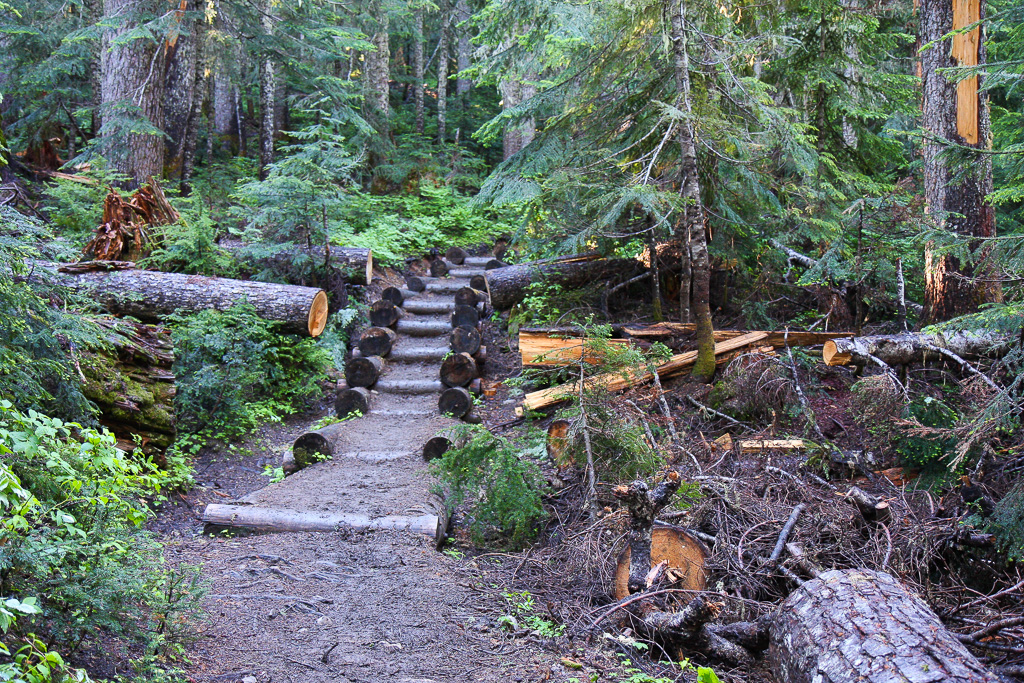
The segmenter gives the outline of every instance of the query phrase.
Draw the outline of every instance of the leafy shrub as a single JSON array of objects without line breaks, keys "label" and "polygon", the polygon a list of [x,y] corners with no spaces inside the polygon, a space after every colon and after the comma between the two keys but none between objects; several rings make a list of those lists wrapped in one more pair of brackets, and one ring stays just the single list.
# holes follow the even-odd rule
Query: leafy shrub
[{"label": "leafy shrub", "polygon": [[97,157],[90,165],[89,169],[77,174],[92,182],[83,182],[59,178],[56,183],[47,186],[45,210],[51,223],[57,227],[62,236],[72,239],[80,248],[103,221],[103,207],[105,197],[110,187],[127,179],[127,176],[108,169],[104,160]]},{"label": "leafy shrub", "polygon": [[[142,640],[150,647],[154,635],[161,632],[170,641],[184,635],[183,626],[190,623],[201,591],[197,581],[183,582],[163,568],[159,546],[142,527],[149,515],[142,498],[160,493],[165,476],[150,463],[116,450],[114,436],[36,413],[16,411],[9,401],[0,401],[0,545],[0,593],[35,607],[30,598],[38,598],[38,610],[22,610],[18,624],[8,622],[7,650],[20,650],[23,656],[14,663],[27,671],[42,662],[60,671],[59,656],[40,647],[41,639],[74,651],[85,638],[102,631]],[[169,614],[177,620],[172,631],[162,626]],[[33,678],[25,673],[24,680],[51,680]],[[30,627],[45,635],[37,637]],[[169,582],[176,588],[166,591]]]},{"label": "leafy shrub", "polygon": [[217,245],[218,225],[211,217],[202,199],[194,195],[192,199],[174,201],[181,217],[176,223],[159,227],[160,246],[149,256],[141,261],[140,266],[170,272],[180,272],[222,277],[231,277],[237,274],[238,268],[234,256]]},{"label": "leafy shrub", "polygon": [[[537,464],[518,455],[522,450],[513,442],[495,435],[480,427],[462,426],[453,429],[449,437],[460,446],[448,450],[443,457],[431,463],[431,472],[441,480],[438,488],[452,510],[468,500],[471,511],[471,531],[478,542],[483,542],[489,533],[495,530],[504,535],[511,546],[520,547],[528,542],[535,536],[538,524],[547,517],[540,499],[544,481]],[[544,452],[543,440],[531,450],[538,454]]]},{"label": "leafy shrub", "polygon": [[321,394],[316,380],[331,364],[330,356],[311,339],[276,333],[277,325],[260,318],[251,304],[241,302],[224,312],[206,310],[194,315],[173,317],[175,349],[174,371],[177,378],[176,407],[179,431],[186,435],[179,437],[178,448],[187,451],[197,449],[203,442],[197,435],[224,439],[242,434],[264,420],[280,419],[279,415],[293,413]]}]

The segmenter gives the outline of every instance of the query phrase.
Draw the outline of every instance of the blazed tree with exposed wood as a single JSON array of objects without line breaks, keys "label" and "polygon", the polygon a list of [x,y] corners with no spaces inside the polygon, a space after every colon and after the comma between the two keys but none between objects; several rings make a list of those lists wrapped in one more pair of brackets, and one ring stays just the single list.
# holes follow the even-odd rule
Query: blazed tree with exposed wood
[{"label": "blazed tree with exposed wood", "polygon": [[[985,16],[985,3],[980,0],[922,0],[920,7],[920,32],[923,103],[922,122],[926,132],[923,146],[925,194],[928,212],[939,225],[964,238],[993,238],[996,233],[994,209],[986,198],[993,190],[992,161],[987,151],[992,147],[988,93],[982,89],[984,73],[969,70],[965,76],[954,71],[958,67],[968,69],[985,65],[986,49],[982,22]],[[931,244],[926,251],[924,318],[929,321],[940,321],[977,311],[979,305],[999,299],[999,288],[985,280],[986,270],[983,263],[986,247],[984,240],[969,242],[972,262],[966,263],[952,254],[940,252]],[[952,160],[959,156],[967,160],[958,165]]]}]

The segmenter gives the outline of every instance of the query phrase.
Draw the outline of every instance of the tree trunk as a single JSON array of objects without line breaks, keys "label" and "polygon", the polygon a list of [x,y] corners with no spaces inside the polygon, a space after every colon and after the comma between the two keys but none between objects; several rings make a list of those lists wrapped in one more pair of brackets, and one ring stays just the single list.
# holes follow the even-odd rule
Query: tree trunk
[{"label": "tree trunk", "polygon": [[390,71],[389,17],[380,0],[372,0],[369,10],[374,25],[370,41],[374,49],[365,55],[366,70],[365,77],[366,99],[371,121],[380,134],[385,138],[390,137],[390,91],[389,87]]},{"label": "tree trunk", "polygon": [[962,332],[935,333],[934,334],[908,333],[827,340],[823,348],[823,358],[827,366],[854,365],[862,367],[872,364],[877,359],[888,365],[904,365],[927,360],[956,360],[954,356],[966,360],[982,357],[1000,357],[1009,351],[1012,342],[1009,338],[982,333]]},{"label": "tree trunk", "polygon": [[444,145],[446,141],[447,107],[447,93],[450,50],[449,46],[452,11],[450,0],[443,0],[440,5],[441,9],[441,29],[438,50],[437,107],[437,115],[438,133],[437,140],[439,145]]},{"label": "tree trunk", "polygon": [[[468,4],[468,0],[456,0],[455,10],[458,33],[456,48],[456,66],[459,73],[463,73],[469,68],[471,50],[469,28],[466,24],[471,17],[471,13]],[[465,98],[472,86],[472,80],[460,75],[456,82],[456,94],[463,99],[463,106],[466,106]]]},{"label": "tree trunk", "polygon": [[[212,47],[209,43],[209,25],[207,21],[201,20],[195,23],[196,34],[195,39],[197,55],[195,62],[196,72],[190,112],[181,147],[181,163],[180,190],[187,196],[191,191],[190,182],[194,172],[199,130],[204,106],[208,99],[210,76],[212,69]],[[210,130],[207,135],[213,135]]]},{"label": "tree trunk", "polygon": [[637,273],[644,267],[636,259],[618,259],[610,260],[598,259],[594,260],[564,261],[546,264],[525,264],[509,266],[488,270],[485,275],[488,292],[491,304],[495,309],[507,309],[522,301],[526,294],[526,287],[535,281],[543,281],[570,289],[582,287],[591,283],[616,276],[627,277]]},{"label": "tree trunk", "polygon": [[165,120],[164,131],[167,136],[165,143],[165,167],[168,177],[181,177],[184,164],[185,148],[197,84],[199,53],[199,22],[189,15],[200,8],[196,0],[181,0],[180,8],[174,12],[171,31],[166,40],[165,49],[167,64],[164,88]]},{"label": "tree trunk", "polygon": [[[934,43],[921,54],[923,82],[923,124],[927,132],[923,145],[925,195],[928,211],[941,226],[964,237],[990,238],[995,236],[994,208],[984,199],[993,189],[991,156],[980,152],[969,161],[969,166],[959,179],[954,179],[963,169],[953,168],[943,155],[949,143],[984,150],[990,149],[991,137],[987,92],[980,91],[982,77],[976,75],[956,83],[940,70],[985,63],[985,47],[981,25],[948,41],[940,39],[951,31],[968,26],[984,18],[984,3],[979,0],[921,0],[920,43]],[[999,287],[973,279],[986,273],[976,263],[964,264],[953,255],[937,253],[930,244],[926,249],[926,284],[923,322],[936,322],[977,311],[979,304],[1000,300]],[[971,245],[973,259],[983,260],[986,249],[985,243],[975,242]]]},{"label": "tree trunk", "polygon": [[138,447],[146,454],[161,457],[176,437],[174,398],[175,394],[175,378],[171,371],[174,355],[169,330],[117,319],[101,319],[96,321],[103,329],[111,348],[94,348],[83,353],[81,368],[86,379],[83,385],[83,394],[100,408],[99,422],[113,433],[121,449],[130,452]]},{"label": "tree trunk", "polygon": [[152,0],[104,0],[104,20],[118,27],[106,29],[103,35],[102,66],[102,104],[104,112],[104,135],[111,144],[108,153],[109,159],[115,169],[129,176],[131,186],[135,187],[153,178],[160,178],[163,173],[165,145],[160,135],[140,132],[130,132],[125,126],[116,124],[117,119],[137,119],[161,130],[164,125],[164,83],[165,65],[163,44],[144,37],[121,42],[117,39],[138,28],[164,7]]},{"label": "tree trunk", "polygon": [[[274,137],[276,132],[275,117],[275,97],[277,88],[275,66],[270,53],[261,55],[259,70],[260,102],[259,157],[259,179],[266,180],[269,165],[273,163],[274,155]],[[265,38],[273,35],[275,19],[272,14],[273,8],[270,0],[262,0],[260,4],[261,26]]]},{"label": "tree trunk", "polygon": [[413,47],[413,63],[415,123],[415,129],[418,134],[423,135],[425,122],[424,107],[424,82],[425,74],[423,22],[424,11],[422,5],[417,5],[413,12],[414,24]]},{"label": "tree trunk", "polygon": [[[130,269],[110,272],[87,272],[73,275],[57,274],[58,281],[69,288],[90,293],[95,301],[112,313],[132,316],[142,320],[158,320],[173,313],[195,313],[207,309],[226,310],[235,304],[248,301],[264,319],[282,323],[282,331],[317,337],[323,330],[327,316],[327,297],[323,290],[306,287],[172,273]],[[35,262],[36,266],[56,271],[58,265]]]},{"label": "tree trunk", "polygon": [[[685,0],[676,0],[671,18],[675,81],[679,106],[688,116],[678,127],[681,162],[682,184],[681,193],[684,203],[683,214],[679,223],[679,238],[689,256],[690,274],[690,290],[682,288],[680,292],[681,314],[691,313],[697,326],[698,357],[691,374],[698,381],[707,383],[715,373],[714,335],[710,309],[710,260],[707,246],[692,119],[691,90],[685,23],[686,11]],[[689,296],[689,307],[682,301]]]},{"label": "tree trunk", "polygon": [[958,683],[994,683],[1000,679],[984,669],[978,661],[944,626],[924,601],[909,592],[890,575],[864,569],[828,570],[794,591],[778,610],[770,630],[769,660],[776,680],[797,683],[876,683],[895,681],[940,681]]}]

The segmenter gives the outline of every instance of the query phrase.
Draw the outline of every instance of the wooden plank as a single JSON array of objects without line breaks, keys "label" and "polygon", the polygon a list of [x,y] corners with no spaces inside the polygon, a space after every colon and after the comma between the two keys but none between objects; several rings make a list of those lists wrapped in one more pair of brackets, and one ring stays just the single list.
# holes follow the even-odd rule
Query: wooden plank
[{"label": "wooden plank", "polygon": [[[585,380],[587,388],[600,387],[610,392],[616,392],[653,379],[654,373],[636,371],[634,372],[616,372],[599,374]],[[579,381],[565,384],[531,393],[525,396],[521,409],[517,409],[517,415],[526,410],[535,410],[556,404],[579,392]],[[656,368],[659,377],[670,377],[679,373],[695,364],[698,351],[690,351],[671,357],[667,362]],[[764,332],[751,332],[727,341],[720,342],[715,345],[715,355],[719,356],[765,340],[769,335]]]},{"label": "wooden plank", "polygon": [[[554,337],[545,333],[519,331],[519,346],[523,365],[533,367],[560,366],[578,363],[584,354],[586,362],[599,362],[602,355],[594,348],[595,338],[583,338],[579,337],[563,338]],[[628,340],[618,339],[605,339],[610,344],[618,345],[629,344]]]}]

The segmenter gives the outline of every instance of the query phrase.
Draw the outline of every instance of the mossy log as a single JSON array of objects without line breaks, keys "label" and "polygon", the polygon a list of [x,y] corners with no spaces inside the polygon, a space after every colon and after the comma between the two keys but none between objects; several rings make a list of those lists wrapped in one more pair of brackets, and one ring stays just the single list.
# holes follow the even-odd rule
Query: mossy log
[{"label": "mossy log", "polygon": [[169,329],[123,320],[104,318],[96,321],[104,331],[108,346],[91,348],[83,353],[80,364],[84,379],[83,392],[100,410],[99,422],[115,435],[119,448],[128,451],[140,446],[144,454],[156,456],[158,461],[176,437],[174,402],[175,392],[174,376],[171,370],[174,358]]}]

